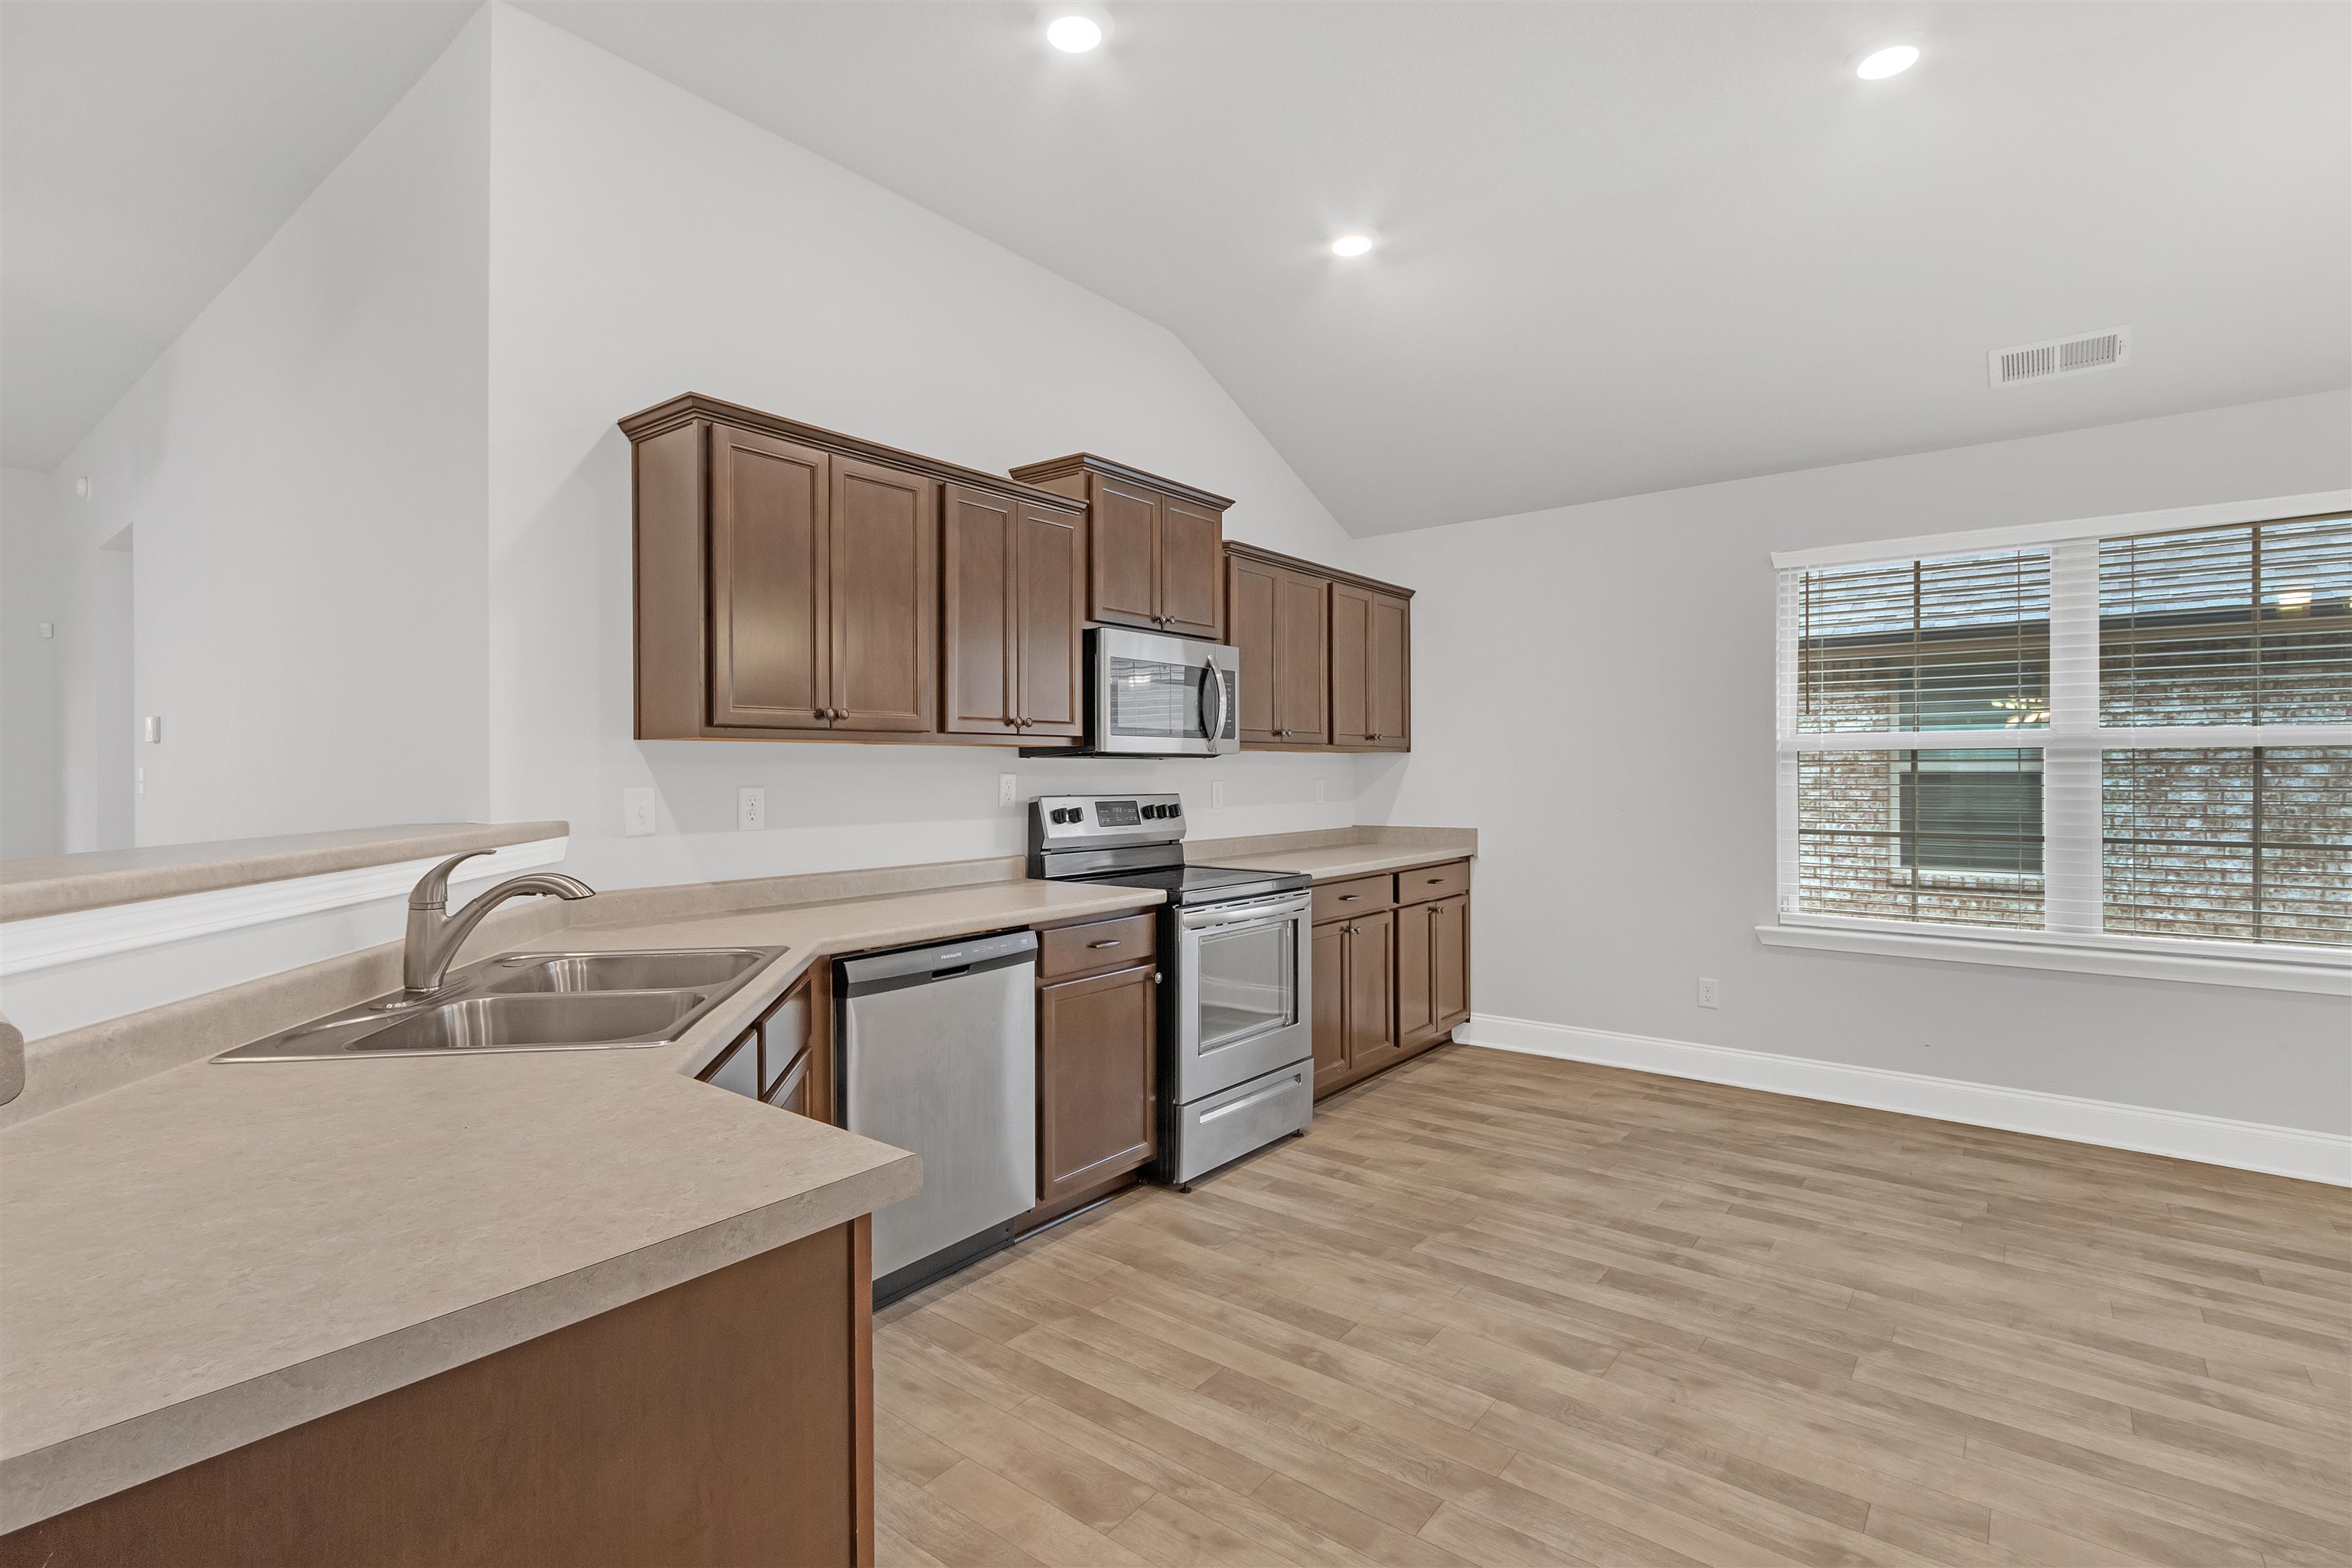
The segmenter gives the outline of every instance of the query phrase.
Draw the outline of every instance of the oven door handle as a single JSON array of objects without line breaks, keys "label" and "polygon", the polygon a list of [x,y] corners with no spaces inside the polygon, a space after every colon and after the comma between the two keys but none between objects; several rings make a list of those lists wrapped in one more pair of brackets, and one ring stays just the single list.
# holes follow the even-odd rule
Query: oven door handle
[{"label": "oven door handle", "polygon": [[1183,930],[1193,931],[1229,925],[1261,922],[1294,917],[1305,913],[1311,905],[1311,895],[1305,891],[1276,895],[1179,912],[1179,923]]}]

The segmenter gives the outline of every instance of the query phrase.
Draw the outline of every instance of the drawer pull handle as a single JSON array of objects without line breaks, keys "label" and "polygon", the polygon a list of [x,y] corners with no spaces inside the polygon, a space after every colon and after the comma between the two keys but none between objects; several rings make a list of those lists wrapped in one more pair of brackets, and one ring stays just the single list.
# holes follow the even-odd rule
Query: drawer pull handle
[{"label": "drawer pull handle", "polygon": [[1426,879],[1430,885],[1437,885],[1444,881],[1445,879],[1439,877],[1433,877]]},{"label": "drawer pull handle", "polygon": [[1112,939],[1088,943],[1089,948],[1097,950],[1114,948],[1122,944],[1122,941],[1118,939]]},{"label": "drawer pull handle", "polygon": [[1350,894],[1339,896],[1339,901],[1357,901],[1361,895]]}]

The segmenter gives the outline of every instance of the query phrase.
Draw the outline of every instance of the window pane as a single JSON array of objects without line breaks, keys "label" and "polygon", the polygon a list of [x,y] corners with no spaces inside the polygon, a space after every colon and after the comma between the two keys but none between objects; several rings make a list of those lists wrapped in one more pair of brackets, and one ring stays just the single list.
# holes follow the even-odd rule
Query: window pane
[{"label": "window pane", "polygon": [[2037,928],[2043,924],[2042,756],[2038,750],[1968,751],[1954,752],[1821,752],[1799,755],[1799,898],[1803,912],[1946,923]]},{"label": "window pane", "polygon": [[1923,560],[1897,564],[1807,571],[1799,585],[1799,731],[1805,732],[2030,727],[2048,724],[2050,557],[2045,550]]},{"label": "window pane", "polygon": [[2101,546],[2101,722],[2111,726],[2333,722],[2352,721],[2352,517],[2338,515],[2105,541]]},{"label": "window pane", "polygon": [[2352,944],[2352,747],[2108,751],[2102,761],[2105,858],[2103,928],[2111,932],[2340,946]]}]

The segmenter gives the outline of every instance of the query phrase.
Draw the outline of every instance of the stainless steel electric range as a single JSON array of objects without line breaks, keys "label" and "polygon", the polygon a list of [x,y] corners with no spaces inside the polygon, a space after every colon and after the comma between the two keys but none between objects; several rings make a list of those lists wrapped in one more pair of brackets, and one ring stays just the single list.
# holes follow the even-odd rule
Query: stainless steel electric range
[{"label": "stainless steel electric range", "polygon": [[1160,1133],[1157,1178],[1181,1184],[1306,1126],[1312,1115],[1313,1080],[1308,876],[1184,864],[1184,816],[1176,795],[1042,796],[1031,804],[1028,868],[1033,877],[1153,888],[1167,894],[1160,913]]}]

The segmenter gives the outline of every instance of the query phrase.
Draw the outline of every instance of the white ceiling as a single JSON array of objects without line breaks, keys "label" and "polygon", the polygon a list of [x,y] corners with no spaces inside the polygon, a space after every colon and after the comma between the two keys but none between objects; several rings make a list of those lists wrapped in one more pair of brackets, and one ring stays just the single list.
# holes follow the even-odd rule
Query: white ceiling
[{"label": "white ceiling", "polygon": [[[1033,5],[709,4],[696,0],[541,0],[528,8],[1167,326],[1187,342],[1346,525],[1359,534],[2280,395],[2352,384],[2352,8],[2342,5],[1113,4],[1110,42],[1084,58],[1048,51]],[[1985,352],[2006,343],[2130,324],[2135,361],[2125,370],[2000,392],[1986,386]],[[1927,54],[1908,75],[1865,85],[1843,67],[1858,47],[1916,32]],[[1338,263],[1322,248],[1330,233],[1361,224],[1385,241],[1365,262]]]},{"label": "white ceiling", "polygon": [[474,6],[473,0],[346,0],[284,4],[260,0],[11,0],[0,8],[0,461],[45,470],[58,465],[446,47]]},{"label": "white ceiling", "polygon": [[[1752,474],[2276,396],[2352,384],[2352,8],[2340,4],[2092,5],[1113,4],[1114,37],[1091,57],[1047,50],[1032,5],[539,0],[529,8],[1155,320],[1182,337],[1349,528],[1364,534]],[[57,464],[448,43],[473,0],[7,0],[0,18],[0,458],[37,468]],[[1986,349],[2124,323],[2137,329],[2134,363],[2121,371],[1996,393],[1985,385]],[[1924,34],[1923,63],[1888,83],[1858,83],[1843,64],[1862,45]],[[1328,235],[1362,225],[1384,243],[1360,263],[1330,258]]]}]

